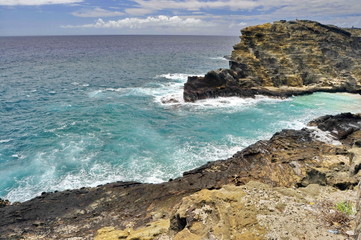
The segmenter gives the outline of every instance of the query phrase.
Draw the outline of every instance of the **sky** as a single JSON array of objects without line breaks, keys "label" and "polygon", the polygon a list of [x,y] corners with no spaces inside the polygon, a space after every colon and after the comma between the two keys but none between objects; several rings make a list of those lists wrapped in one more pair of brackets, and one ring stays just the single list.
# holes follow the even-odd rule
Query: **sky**
[{"label": "sky", "polygon": [[118,35],[140,34],[163,35],[223,35],[238,36],[241,29],[247,26],[282,20],[308,19],[318,21],[325,24],[331,24],[343,27],[361,27],[361,0],[219,0],[0,0],[0,36],[55,35],[99,35],[103,34]]}]

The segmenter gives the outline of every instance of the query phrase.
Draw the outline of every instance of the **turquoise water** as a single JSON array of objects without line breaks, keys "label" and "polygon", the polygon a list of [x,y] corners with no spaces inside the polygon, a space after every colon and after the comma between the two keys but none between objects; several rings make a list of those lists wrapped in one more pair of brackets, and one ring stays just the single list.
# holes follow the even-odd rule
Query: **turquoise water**
[{"label": "turquoise water", "polygon": [[[0,38],[1,63],[0,80],[1,119],[0,140],[0,197],[15,201],[25,201],[45,191],[63,190],[96,185],[114,181],[162,182],[181,175],[184,171],[192,169],[210,161],[227,158],[257,140],[269,138],[274,133],[284,128],[302,128],[311,119],[326,114],[334,114],[347,111],[359,112],[361,97],[357,95],[320,93],[283,100],[260,97],[255,99],[223,98],[203,100],[195,103],[183,103],[182,98],[182,87],[188,75],[203,74],[212,69],[227,67],[228,63],[222,56],[229,54],[232,46],[239,40],[233,37],[222,37],[100,36],[96,37],[78,37]],[[177,103],[162,103],[168,99],[177,99]]]}]

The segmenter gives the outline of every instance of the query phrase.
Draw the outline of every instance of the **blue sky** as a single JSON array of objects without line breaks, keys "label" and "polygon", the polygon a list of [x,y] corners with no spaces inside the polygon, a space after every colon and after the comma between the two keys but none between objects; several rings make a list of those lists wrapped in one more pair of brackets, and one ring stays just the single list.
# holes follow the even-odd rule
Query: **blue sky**
[{"label": "blue sky", "polygon": [[72,35],[95,34],[174,34],[197,35],[239,35],[239,30],[246,26],[279,20],[307,19],[319,21],[323,23],[336,25],[344,27],[361,27],[361,0],[355,0],[222,0],[0,0],[0,35],[5,36],[30,35]]}]

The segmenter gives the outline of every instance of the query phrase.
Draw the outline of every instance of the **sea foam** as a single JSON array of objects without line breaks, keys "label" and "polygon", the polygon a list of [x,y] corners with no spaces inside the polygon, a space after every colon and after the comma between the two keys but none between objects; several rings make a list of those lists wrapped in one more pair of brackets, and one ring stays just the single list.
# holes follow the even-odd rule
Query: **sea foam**
[{"label": "sea foam", "polygon": [[208,109],[219,109],[219,108],[232,110],[233,111],[238,111],[250,106],[253,106],[261,102],[265,102],[274,103],[285,100],[274,98],[267,97],[258,95],[254,98],[226,97],[212,98],[199,100],[193,103],[184,102],[183,97],[183,85],[187,80],[189,76],[205,76],[203,75],[192,74],[176,73],[166,73],[168,74],[157,75],[156,78],[163,78],[167,79],[172,80],[172,82],[164,83],[159,88],[154,90],[151,94],[154,98],[155,102],[163,106],[177,106],[182,105],[186,107],[191,107],[195,110]]},{"label": "sea foam", "polygon": [[208,59],[215,60],[219,60],[226,61],[230,61],[224,57],[211,57]]}]

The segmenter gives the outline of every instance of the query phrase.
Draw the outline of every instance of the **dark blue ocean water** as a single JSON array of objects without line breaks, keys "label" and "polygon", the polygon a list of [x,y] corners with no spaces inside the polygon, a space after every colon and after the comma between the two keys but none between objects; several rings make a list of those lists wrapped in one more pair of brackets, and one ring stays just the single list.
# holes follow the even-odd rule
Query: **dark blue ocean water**
[{"label": "dark blue ocean water", "polygon": [[[270,137],[274,132],[284,128],[303,128],[306,122],[318,116],[348,111],[357,112],[361,102],[360,96],[322,93],[282,100],[259,97],[255,99],[224,98],[205,100],[194,103],[183,103],[182,98],[182,87],[188,76],[202,74],[209,70],[229,66],[223,56],[230,54],[233,45],[240,40],[236,37],[175,36],[66,36],[60,37],[10,37],[0,38],[0,197],[15,201],[23,201],[38,195],[42,192],[92,186],[119,180],[131,180],[145,182],[160,182],[179,176],[184,172],[210,161],[228,158],[237,151],[258,140]],[[180,103],[161,103],[170,98],[177,99]]]}]

